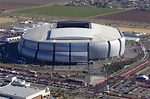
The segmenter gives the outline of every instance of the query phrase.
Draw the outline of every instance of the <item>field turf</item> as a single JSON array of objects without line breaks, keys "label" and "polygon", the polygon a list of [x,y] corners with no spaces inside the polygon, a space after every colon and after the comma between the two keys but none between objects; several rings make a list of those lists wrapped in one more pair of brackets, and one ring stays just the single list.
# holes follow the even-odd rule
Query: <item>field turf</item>
[{"label": "field turf", "polygon": [[87,17],[96,16],[104,14],[112,13],[114,12],[121,11],[121,9],[117,9],[103,8],[86,7],[84,7],[70,6],[54,5],[52,6],[43,7],[30,9],[25,10],[15,11],[15,13],[18,13],[31,14],[47,15],[57,16],[61,16],[76,17],[84,17],[82,18]]}]

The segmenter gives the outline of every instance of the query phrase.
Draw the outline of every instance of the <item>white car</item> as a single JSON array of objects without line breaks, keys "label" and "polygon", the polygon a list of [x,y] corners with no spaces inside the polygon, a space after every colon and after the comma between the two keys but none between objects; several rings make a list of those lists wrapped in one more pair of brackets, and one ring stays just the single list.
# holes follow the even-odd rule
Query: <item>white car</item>
[{"label": "white car", "polygon": [[23,24],[34,23],[32,22],[34,21],[23,21],[19,23]]}]

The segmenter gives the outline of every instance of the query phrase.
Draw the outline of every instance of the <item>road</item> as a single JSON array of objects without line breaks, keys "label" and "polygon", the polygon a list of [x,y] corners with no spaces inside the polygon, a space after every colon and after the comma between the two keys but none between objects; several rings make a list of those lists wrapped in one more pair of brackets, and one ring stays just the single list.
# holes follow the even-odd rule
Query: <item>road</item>
[{"label": "road", "polygon": [[[133,77],[133,73],[134,74],[137,72],[141,71],[142,69],[148,67],[146,66],[150,66],[150,52],[146,51],[149,49],[150,49],[150,37],[145,40],[142,40],[141,42],[141,46],[146,49],[144,49],[145,57],[143,59],[135,63],[130,65],[130,67],[123,69],[116,73],[115,74],[115,75],[119,75],[114,77],[108,78],[110,77],[103,79],[105,80],[102,80],[97,83],[96,82],[93,86],[95,87],[93,89],[97,92],[102,92],[107,90],[106,86],[109,85],[111,89],[114,85],[118,85],[117,86],[121,84],[119,83],[125,80],[129,80],[130,81],[131,79],[135,79],[135,77]],[[110,97],[115,95],[116,97],[120,97],[119,95],[121,94],[119,93],[120,94],[116,93],[111,94],[113,93],[109,94],[106,96],[109,97],[109,95],[111,96]],[[132,98],[129,94],[128,96],[126,95],[121,96],[123,95],[120,96],[123,98],[130,98],[132,99]],[[130,89],[131,91],[137,87],[138,86],[134,86],[134,88]],[[102,89],[100,90],[96,89],[98,88]],[[126,86],[125,84],[124,86]]]}]

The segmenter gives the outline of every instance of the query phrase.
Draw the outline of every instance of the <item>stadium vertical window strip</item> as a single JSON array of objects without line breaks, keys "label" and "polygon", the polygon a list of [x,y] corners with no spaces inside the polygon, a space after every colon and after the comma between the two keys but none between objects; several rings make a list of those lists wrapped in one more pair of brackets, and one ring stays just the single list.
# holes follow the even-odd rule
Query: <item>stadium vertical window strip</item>
[{"label": "stadium vertical window strip", "polygon": [[87,42],[87,62],[89,62],[89,42]]},{"label": "stadium vertical window strip", "polygon": [[25,40],[23,40],[23,46],[21,47],[20,54],[22,54],[22,50],[25,45]]},{"label": "stadium vertical window strip", "polygon": [[69,44],[69,66],[71,63],[71,41]]},{"label": "stadium vertical window strip", "polygon": [[120,44],[119,52],[119,56],[121,54],[122,44],[120,39],[118,39]]},{"label": "stadium vertical window strip", "polygon": [[39,49],[39,41],[37,44],[37,49],[35,54],[35,58],[37,61],[37,56]]},{"label": "stadium vertical window strip", "polygon": [[89,59],[89,40],[87,43],[87,60],[88,70],[88,74],[90,74],[90,70]]},{"label": "stadium vertical window strip", "polygon": [[110,41],[108,41],[108,53],[107,57],[111,56],[110,55],[111,47]]},{"label": "stadium vertical window strip", "polygon": [[53,67],[55,64],[55,45],[56,45],[54,41],[53,43]]}]

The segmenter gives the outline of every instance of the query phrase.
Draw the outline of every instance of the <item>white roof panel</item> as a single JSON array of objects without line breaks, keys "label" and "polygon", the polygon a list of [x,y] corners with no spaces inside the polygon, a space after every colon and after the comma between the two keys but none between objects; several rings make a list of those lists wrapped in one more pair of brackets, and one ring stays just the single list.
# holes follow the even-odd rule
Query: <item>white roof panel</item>
[{"label": "white roof panel", "polygon": [[93,35],[93,41],[105,41],[114,40],[120,38],[121,36],[118,30],[118,29],[111,27],[98,24],[92,23],[92,28],[94,32]]},{"label": "white roof panel", "polygon": [[22,87],[18,86],[6,85],[8,86],[0,87],[0,92],[5,94],[12,95],[16,96],[14,95],[22,97],[27,97],[38,92],[43,91],[40,89],[29,87]]},{"label": "white roof panel", "polygon": [[57,42],[61,41],[62,42],[67,42],[71,41],[75,42],[75,40],[79,40],[80,41],[90,39],[92,41],[101,41],[99,42],[114,40],[122,37],[118,29],[108,26],[106,26],[94,23],[91,23],[91,28],[82,28],[74,27],[60,28],[56,28],[56,24],[52,23],[48,24],[47,22],[47,24],[37,27],[32,28],[27,31],[28,32],[24,34],[23,37],[25,39],[41,42],[53,42],[54,39]]},{"label": "white roof panel", "polygon": [[82,28],[59,28],[55,29],[52,29],[51,32],[50,39],[70,39],[68,40],[73,39],[92,39],[93,37],[93,33],[92,29]]}]

